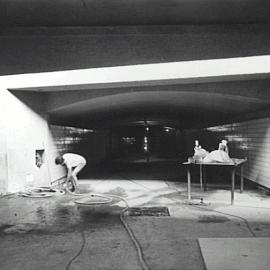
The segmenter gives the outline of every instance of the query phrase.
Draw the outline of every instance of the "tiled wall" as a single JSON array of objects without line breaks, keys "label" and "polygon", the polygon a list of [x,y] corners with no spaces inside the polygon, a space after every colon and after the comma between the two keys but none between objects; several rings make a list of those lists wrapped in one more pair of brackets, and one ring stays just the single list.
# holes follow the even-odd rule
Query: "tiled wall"
[{"label": "tiled wall", "polygon": [[88,166],[87,165],[83,172],[87,172],[87,170],[91,165],[96,164],[105,159],[107,154],[108,136],[107,132],[101,131],[97,131],[86,129],[71,127],[64,126],[50,125],[50,129],[55,147],[55,149],[51,149],[51,152],[57,152],[63,154],[68,152],[80,154],[86,158]]},{"label": "tiled wall", "polygon": [[266,187],[270,187],[270,118],[262,118],[264,119],[259,119],[211,127],[201,130],[189,130],[185,131],[186,156],[191,156],[193,153],[194,142],[197,138],[204,149],[209,150],[217,149],[219,141],[226,138],[229,142],[230,156],[237,158],[245,158],[249,159],[245,165],[244,177]]},{"label": "tiled wall", "polygon": [[60,126],[54,125],[50,125],[50,129],[56,146],[59,152],[61,153],[72,152],[76,150],[76,148],[87,140],[92,131],[87,129],[83,129],[71,127]]}]

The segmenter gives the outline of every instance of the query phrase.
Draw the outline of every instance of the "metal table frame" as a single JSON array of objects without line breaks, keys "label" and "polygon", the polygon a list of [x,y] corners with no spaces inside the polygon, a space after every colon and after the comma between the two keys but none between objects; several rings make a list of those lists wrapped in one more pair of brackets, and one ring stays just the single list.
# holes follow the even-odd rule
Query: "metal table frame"
[{"label": "metal table frame", "polygon": [[235,176],[236,168],[240,166],[240,175],[241,179],[240,186],[240,193],[242,193],[244,189],[244,175],[243,177],[244,172],[244,168],[243,166],[247,159],[231,159],[234,161],[231,163],[222,163],[214,162],[210,163],[200,162],[187,162],[181,163],[186,166],[187,170],[188,194],[188,200],[191,200],[191,174],[190,170],[191,166],[199,166],[200,172],[200,183],[201,191],[203,188],[203,182],[204,184],[204,192],[206,189],[206,179],[203,179],[203,166],[225,166],[231,168],[231,205],[235,204],[234,203],[235,180]]}]

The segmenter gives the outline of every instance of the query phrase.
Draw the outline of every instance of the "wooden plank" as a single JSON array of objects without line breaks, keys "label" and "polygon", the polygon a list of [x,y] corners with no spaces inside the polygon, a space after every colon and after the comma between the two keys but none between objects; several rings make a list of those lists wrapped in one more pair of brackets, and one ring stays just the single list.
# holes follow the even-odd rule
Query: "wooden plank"
[{"label": "wooden plank", "polygon": [[270,250],[270,238],[200,238],[199,243],[204,261],[207,269],[208,270],[269,270],[270,260],[269,252]]}]

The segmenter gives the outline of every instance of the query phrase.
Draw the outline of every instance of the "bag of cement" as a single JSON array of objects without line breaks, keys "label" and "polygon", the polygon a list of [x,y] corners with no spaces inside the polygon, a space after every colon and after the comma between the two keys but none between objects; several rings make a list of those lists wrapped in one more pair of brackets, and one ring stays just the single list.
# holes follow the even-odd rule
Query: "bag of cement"
[{"label": "bag of cement", "polygon": [[225,151],[221,150],[215,150],[211,152],[203,159],[203,162],[210,163],[218,162],[223,163],[233,163],[233,161]]}]

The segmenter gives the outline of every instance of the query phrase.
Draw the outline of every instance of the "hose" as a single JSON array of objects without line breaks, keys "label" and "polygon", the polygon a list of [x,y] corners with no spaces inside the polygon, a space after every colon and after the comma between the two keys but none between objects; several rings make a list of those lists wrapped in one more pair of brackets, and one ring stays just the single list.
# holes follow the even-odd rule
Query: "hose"
[{"label": "hose", "polygon": [[[75,200],[74,202],[78,204],[87,205],[92,205],[107,204],[112,203],[113,199],[114,198],[124,202],[126,206],[125,207],[120,213],[119,217],[121,222],[128,234],[136,249],[139,261],[143,270],[150,270],[145,260],[142,248],[139,242],[136,238],[133,232],[126,221],[125,222],[124,216],[125,212],[127,212],[129,208],[129,204],[128,203],[123,197],[115,195],[110,195],[112,194],[106,195],[102,194],[90,193],[80,194],[82,193],[74,193],[70,192],[66,187],[67,194],[68,193],[74,196],[87,197],[85,196],[98,197],[108,200],[100,202],[95,202],[87,201],[87,199],[84,203],[82,200]],[[82,236],[83,242],[81,247],[78,253],[71,259],[67,265],[66,270],[68,270],[73,261],[80,255],[84,248],[85,244],[85,237],[82,231]]]},{"label": "hose", "polygon": [[85,234],[84,236],[84,232],[82,229],[81,233],[82,239],[83,241],[80,249],[74,257],[72,257],[71,261],[70,259],[66,267],[66,270],[69,270],[71,265],[76,258],[78,258],[84,249],[86,243]]},{"label": "hose", "polygon": [[[212,209],[204,208],[203,208],[198,205],[194,205],[190,204],[190,206],[198,209],[202,209],[207,211],[210,212],[214,212],[227,216],[229,216],[240,219],[241,220],[245,222],[243,223],[245,223],[248,230],[253,237],[257,237],[253,230],[252,230],[250,225],[247,219],[244,218],[240,216],[231,214],[224,212]],[[177,188],[173,187],[171,187],[167,181],[165,181],[168,187],[173,189],[177,191],[178,192],[180,191]]]},{"label": "hose", "polygon": [[245,223],[248,230],[253,237],[257,237],[253,230],[252,230],[250,225],[248,221],[244,218],[240,216],[231,214],[224,212],[212,209],[209,209],[203,208],[199,206],[191,205],[191,206],[199,209],[203,209],[211,212],[215,212],[223,215],[232,217],[237,218],[241,220]]},{"label": "hose", "polygon": [[63,195],[64,193],[65,192],[55,189],[54,189],[50,187],[35,187],[33,188],[25,188],[25,190],[21,192],[18,193],[19,196],[33,198],[45,198],[55,196]]},{"label": "hose", "polygon": [[150,270],[145,260],[142,248],[139,242],[136,238],[133,232],[124,218],[124,214],[129,208],[128,202],[123,198],[119,196],[113,195],[109,195],[109,196],[120,199],[121,200],[126,204],[126,207],[121,211],[120,216],[120,220],[122,223],[127,232],[131,239],[137,251],[138,257],[143,270]]}]

